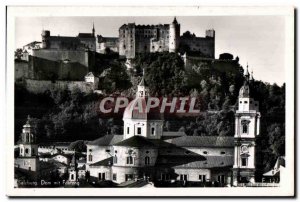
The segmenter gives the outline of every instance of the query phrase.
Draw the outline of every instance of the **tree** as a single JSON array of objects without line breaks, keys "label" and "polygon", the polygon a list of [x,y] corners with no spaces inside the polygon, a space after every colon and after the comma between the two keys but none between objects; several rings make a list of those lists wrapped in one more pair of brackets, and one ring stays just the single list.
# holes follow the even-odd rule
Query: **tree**
[{"label": "tree", "polygon": [[23,55],[23,50],[20,48],[19,48],[15,50],[15,55],[14,53],[15,59],[20,60],[21,60],[21,59]]}]

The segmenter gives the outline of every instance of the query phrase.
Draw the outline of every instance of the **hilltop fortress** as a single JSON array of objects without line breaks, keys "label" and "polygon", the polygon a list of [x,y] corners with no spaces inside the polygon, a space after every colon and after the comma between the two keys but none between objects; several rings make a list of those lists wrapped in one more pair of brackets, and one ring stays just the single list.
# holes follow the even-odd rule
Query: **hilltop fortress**
[{"label": "hilltop fortress", "polygon": [[[119,37],[105,37],[97,34],[93,23],[91,33],[80,33],[76,36],[52,36],[50,30],[42,30],[41,37],[41,41],[35,41],[23,46],[20,60],[16,61],[15,65],[16,73],[16,79],[22,78],[41,81],[41,80],[53,82],[57,80],[66,81],[83,81],[86,75],[90,72],[94,72],[97,65],[97,59],[100,54],[113,54],[117,55],[121,58],[127,59],[125,65],[129,68],[131,67],[130,63],[131,59],[135,58],[137,54],[142,53],[167,52],[176,52],[182,55],[186,53],[190,53],[199,58],[204,58],[210,60],[215,60],[215,30],[206,30],[206,37],[198,37],[188,31],[180,36],[180,25],[175,17],[171,24],[143,25],[137,25],[134,23],[123,24],[119,29]],[[31,86],[35,86],[34,82]],[[184,60],[188,59],[185,56]]]},{"label": "hilltop fortress", "polygon": [[[118,53],[121,57],[134,58],[137,53],[166,52],[198,52],[200,57],[215,58],[215,30],[206,30],[206,34],[205,37],[197,37],[193,34],[184,34],[180,37],[180,26],[175,17],[171,24],[145,25],[137,25],[134,23],[123,24],[119,29],[119,37],[105,37],[101,35],[96,35],[94,25],[93,25],[91,33],[79,33],[76,37],[64,36],[52,36],[49,30],[43,30],[41,36],[42,42],[29,43],[23,47],[24,53],[38,57],[42,55],[42,52],[57,51],[55,52],[65,51],[60,54],[62,59],[74,61],[73,57],[78,58],[78,62],[84,65],[88,65],[87,58],[81,57],[74,55],[79,53],[67,53],[67,51],[73,51],[80,52],[89,51],[101,53],[113,52]],[[51,60],[51,54],[48,54]],[[57,56],[56,59],[60,59]]]}]

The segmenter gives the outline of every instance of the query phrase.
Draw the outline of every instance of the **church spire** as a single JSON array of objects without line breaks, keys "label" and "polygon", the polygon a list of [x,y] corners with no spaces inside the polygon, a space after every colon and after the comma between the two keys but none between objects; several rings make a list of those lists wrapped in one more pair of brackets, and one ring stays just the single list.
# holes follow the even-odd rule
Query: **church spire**
[{"label": "church spire", "polygon": [[250,80],[253,81],[254,81],[253,70],[251,72]]},{"label": "church spire", "polygon": [[248,61],[247,64],[245,76],[247,81],[249,81],[250,73],[249,75],[248,66]]},{"label": "church spire", "polygon": [[94,22],[93,23],[92,33],[93,37],[95,37],[95,33]]}]

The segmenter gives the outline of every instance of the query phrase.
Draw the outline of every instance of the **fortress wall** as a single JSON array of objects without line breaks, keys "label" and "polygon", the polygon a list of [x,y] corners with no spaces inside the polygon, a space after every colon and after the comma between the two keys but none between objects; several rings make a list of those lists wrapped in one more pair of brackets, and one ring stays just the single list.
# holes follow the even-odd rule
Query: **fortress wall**
[{"label": "fortress wall", "polygon": [[15,61],[15,80],[22,78],[28,78],[28,70],[29,72],[28,66],[28,62],[22,61]]},{"label": "fortress wall", "polygon": [[206,55],[210,56],[210,57],[214,58],[215,47],[215,43],[214,38],[210,38],[194,37],[196,38],[180,39],[180,45],[183,46],[185,45],[189,47],[191,51],[199,51]]},{"label": "fortress wall", "polygon": [[33,56],[49,60],[54,61],[66,60],[70,60],[70,62],[77,62],[87,67],[89,66],[88,61],[88,52],[79,50],[68,50],[50,49],[35,49],[37,50],[33,50],[33,52],[32,56]]},{"label": "fortress wall", "polygon": [[39,93],[43,93],[48,90],[63,90],[67,89],[71,91],[77,89],[78,89],[82,92],[88,93],[93,92],[94,88],[92,84],[84,82],[85,81],[57,81],[53,83],[52,81],[46,80],[38,80],[26,79],[26,88],[29,92],[37,94]]},{"label": "fortress wall", "polygon": [[28,78],[42,80],[57,80],[55,79],[62,80],[83,80],[85,75],[88,73],[88,67],[85,66],[77,62],[74,63],[70,62],[64,63],[66,62],[48,60],[43,58],[35,57],[30,57],[29,64],[29,68],[30,70]]}]

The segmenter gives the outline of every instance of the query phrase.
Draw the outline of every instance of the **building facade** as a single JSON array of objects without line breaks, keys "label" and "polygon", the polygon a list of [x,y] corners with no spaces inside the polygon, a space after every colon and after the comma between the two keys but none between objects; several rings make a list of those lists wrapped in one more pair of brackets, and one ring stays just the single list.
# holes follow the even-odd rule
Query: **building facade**
[{"label": "building facade", "polygon": [[214,58],[215,46],[215,30],[206,30],[206,37],[196,37],[195,35],[191,37],[180,36],[180,26],[175,17],[171,24],[145,25],[136,25],[135,23],[131,23],[122,25],[119,29],[119,55],[124,56],[129,59],[134,58],[137,53],[167,52],[176,52],[181,49],[188,51],[198,52],[202,55],[210,58]]},{"label": "building facade", "polygon": [[123,114],[124,128],[124,135],[108,135],[87,143],[87,158],[86,170],[90,172],[91,180],[96,181],[112,181],[118,184],[128,181],[141,179],[159,182],[188,182],[203,183],[212,182],[222,186],[229,185],[237,186],[238,183],[245,182],[254,182],[255,162],[255,138],[259,133],[259,122],[260,114],[258,110],[258,102],[254,101],[250,96],[249,85],[249,77],[247,72],[245,85],[240,89],[239,103],[239,107],[236,113],[236,128],[234,137],[204,136],[187,136],[179,132],[175,136],[163,131],[163,119],[155,109],[147,113],[141,112],[135,107],[140,103],[144,107],[146,106],[145,101],[149,94],[149,90],[145,81],[144,77],[138,86],[136,98],[128,105]]}]

